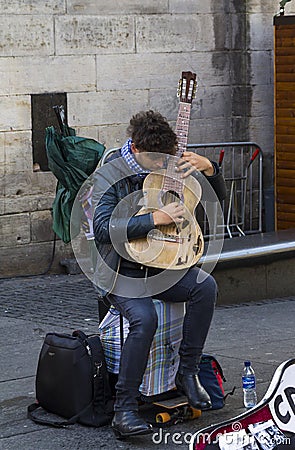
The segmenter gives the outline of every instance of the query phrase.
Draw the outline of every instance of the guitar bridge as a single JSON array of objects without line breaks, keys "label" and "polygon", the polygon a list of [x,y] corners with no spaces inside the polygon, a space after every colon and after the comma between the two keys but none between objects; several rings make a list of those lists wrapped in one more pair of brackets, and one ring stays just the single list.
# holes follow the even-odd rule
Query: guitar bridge
[{"label": "guitar bridge", "polygon": [[155,240],[162,241],[171,242],[179,244],[183,243],[187,240],[189,240],[189,237],[180,237],[176,235],[172,234],[162,233],[161,231],[157,230],[152,230],[148,235],[149,238]]}]

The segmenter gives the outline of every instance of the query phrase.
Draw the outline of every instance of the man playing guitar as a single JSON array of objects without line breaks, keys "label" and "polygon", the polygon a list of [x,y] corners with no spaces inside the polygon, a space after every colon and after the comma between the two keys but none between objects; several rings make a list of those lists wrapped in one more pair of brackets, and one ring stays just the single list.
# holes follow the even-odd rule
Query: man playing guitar
[{"label": "man playing guitar", "polygon": [[[198,409],[205,410],[211,407],[210,397],[201,385],[198,378],[198,365],[211,322],[217,295],[217,284],[211,275],[204,276],[201,282],[198,276],[202,270],[194,265],[183,268],[182,266],[165,269],[133,260],[126,250],[126,242],[144,238],[161,226],[173,226],[177,230],[170,240],[176,242],[180,233],[177,227],[184,228],[186,209],[185,203],[175,195],[171,201],[154,210],[147,210],[137,214],[142,205],[143,193],[142,189],[145,178],[152,172],[167,166],[167,158],[171,158],[176,154],[178,137],[161,114],[153,111],[139,112],[131,118],[128,130],[130,138],[98,171],[94,180],[94,233],[99,256],[96,271],[98,291],[102,297],[106,297],[130,323],[129,333],[122,349],[119,375],[116,387],[115,411],[112,426],[116,436],[121,437],[150,433],[153,429],[138,415],[138,405],[139,389],[147,363],[151,343],[157,327],[157,316],[152,299],[156,298],[166,302],[186,302],[186,311],[183,327],[183,337],[180,348],[180,362],[175,381],[177,388],[186,395],[191,406]],[[181,174],[181,179],[189,179],[197,173],[209,182],[216,194],[216,201],[225,199],[225,184],[217,164],[202,156],[185,151],[177,163],[177,172]],[[167,276],[170,282],[162,281]]]}]

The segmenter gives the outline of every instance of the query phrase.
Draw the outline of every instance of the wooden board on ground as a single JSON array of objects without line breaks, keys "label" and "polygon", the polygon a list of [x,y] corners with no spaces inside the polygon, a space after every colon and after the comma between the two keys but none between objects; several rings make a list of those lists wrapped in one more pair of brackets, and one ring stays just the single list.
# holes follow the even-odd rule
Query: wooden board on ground
[{"label": "wooden board on ground", "polygon": [[183,396],[176,396],[172,398],[164,400],[155,401],[153,404],[158,407],[163,408],[163,412],[159,412],[156,416],[156,423],[167,423],[169,422],[174,424],[181,422],[185,420],[190,420],[198,418],[201,414],[201,410],[194,408],[189,405],[187,397],[182,395]]}]

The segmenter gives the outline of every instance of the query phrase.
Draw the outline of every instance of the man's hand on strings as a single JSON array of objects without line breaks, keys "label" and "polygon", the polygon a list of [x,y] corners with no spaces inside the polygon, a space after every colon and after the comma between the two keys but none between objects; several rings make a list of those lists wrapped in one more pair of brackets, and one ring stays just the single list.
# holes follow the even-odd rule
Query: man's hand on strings
[{"label": "man's hand on strings", "polygon": [[181,176],[184,178],[188,176],[196,170],[203,172],[207,176],[212,176],[214,173],[214,168],[212,164],[209,159],[203,156],[197,154],[193,152],[185,151],[182,156],[178,163],[178,167],[179,171],[183,171]]},{"label": "man's hand on strings", "polygon": [[154,224],[157,226],[158,225],[168,225],[172,223],[179,223],[183,222],[183,216],[185,213],[185,209],[183,205],[177,202],[172,202],[162,208],[157,210],[152,213],[153,215]]}]

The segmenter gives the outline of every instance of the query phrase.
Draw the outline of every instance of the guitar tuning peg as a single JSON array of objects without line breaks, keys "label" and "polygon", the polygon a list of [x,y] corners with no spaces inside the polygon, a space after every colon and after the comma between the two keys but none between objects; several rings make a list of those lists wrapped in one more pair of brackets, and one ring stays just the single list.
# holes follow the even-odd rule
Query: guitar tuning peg
[{"label": "guitar tuning peg", "polygon": [[181,80],[179,80],[178,84],[177,93],[177,97],[180,97],[181,91]]}]

